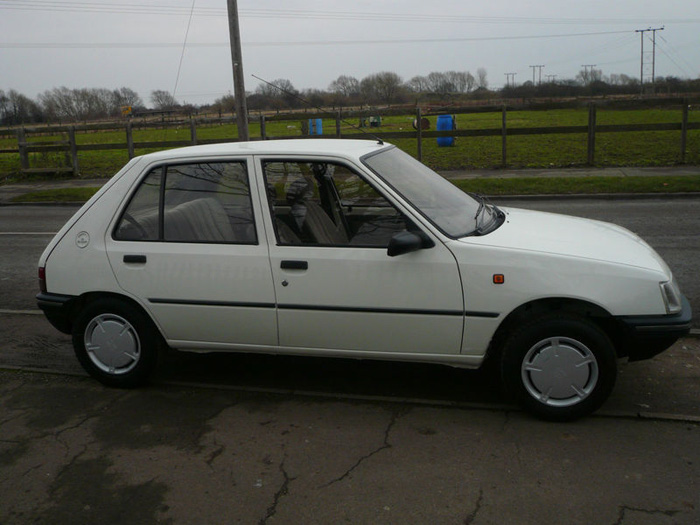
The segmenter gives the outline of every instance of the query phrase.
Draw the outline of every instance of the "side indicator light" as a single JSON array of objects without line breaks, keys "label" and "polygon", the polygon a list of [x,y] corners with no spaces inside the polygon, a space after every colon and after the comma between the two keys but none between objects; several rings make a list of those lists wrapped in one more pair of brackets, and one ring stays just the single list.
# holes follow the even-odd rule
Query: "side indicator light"
[{"label": "side indicator light", "polygon": [[494,274],[493,277],[493,283],[496,284],[504,284],[505,280],[504,274]]}]

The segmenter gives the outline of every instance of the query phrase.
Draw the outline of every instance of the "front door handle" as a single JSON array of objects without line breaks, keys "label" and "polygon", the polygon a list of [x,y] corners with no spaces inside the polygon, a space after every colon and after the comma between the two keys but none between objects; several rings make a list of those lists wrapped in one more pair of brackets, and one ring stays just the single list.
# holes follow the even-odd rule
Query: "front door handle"
[{"label": "front door handle", "polygon": [[123,256],[123,262],[126,263],[137,263],[144,264],[148,261],[146,255],[134,255],[128,254]]},{"label": "front door handle", "polygon": [[282,260],[280,265],[281,269],[298,270],[308,270],[308,261],[292,260]]}]

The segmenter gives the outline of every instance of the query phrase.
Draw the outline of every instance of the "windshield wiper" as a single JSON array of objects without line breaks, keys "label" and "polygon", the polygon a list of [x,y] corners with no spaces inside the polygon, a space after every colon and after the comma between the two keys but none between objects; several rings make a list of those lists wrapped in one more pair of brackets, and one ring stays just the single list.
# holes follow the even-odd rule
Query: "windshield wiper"
[{"label": "windshield wiper", "polygon": [[[475,228],[472,234],[475,235],[481,235],[485,233],[487,228],[480,226],[479,216],[487,209],[490,211],[489,215],[492,220],[485,226],[487,227],[496,222],[496,219],[505,214],[493,204],[484,196],[474,193],[469,193],[470,196],[479,202],[479,205],[476,213],[474,217],[475,223]],[[488,203],[490,207],[486,207]]]}]

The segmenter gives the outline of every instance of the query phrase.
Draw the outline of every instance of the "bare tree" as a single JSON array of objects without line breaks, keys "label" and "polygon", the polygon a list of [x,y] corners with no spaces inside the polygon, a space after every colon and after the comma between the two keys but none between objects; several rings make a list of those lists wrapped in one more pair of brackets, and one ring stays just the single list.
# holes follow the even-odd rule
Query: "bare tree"
[{"label": "bare tree", "polygon": [[603,76],[602,74],[602,70],[599,69],[595,69],[591,68],[585,68],[582,70],[580,70],[576,77],[576,81],[583,85],[587,85],[592,83],[601,81]]},{"label": "bare tree", "polygon": [[5,124],[13,125],[36,122],[43,120],[43,115],[40,106],[24,95],[12,89],[5,94],[0,93],[0,99],[4,99],[1,103],[3,108],[2,118]]},{"label": "bare tree", "polygon": [[483,89],[487,89],[488,87],[487,72],[485,68],[481,67],[477,69],[477,88]]},{"label": "bare tree", "polygon": [[329,85],[329,91],[339,94],[345,97],[350,97],[357,96],[360,92],[360,82],[356,78],[351,76],[341,75]]},{"label": "bare tree", "polygon": [[233,94],[230,93],[215,100],[213,104],[213,108],[220,112],[228,112],[232,113],[235,112],[236,105],[235,104],[235,98]]},{"label": "bare tree", "polygon": [[398,100],[403,84],[401,77],[395,73],[391,72],[381,72],[369,75],[360,82],[361,93],[366,102],[383,102],[390,103]]},{"label": "bare tree", "polygon": [[155,90],[151,92],[151,101],[155,109],[162,110],[167,110],[175,108],[179,105],[176,100],[174,96],[167,91],[161,90]]},{"label": "bare tree", "polygon": [[126,87],[122,87],[118,89],[115,89],[112,93],[112,113],[117,114],[120,112],[122,107],[127,106],[134,108],[140,108],[144,106],[143,102],[138,93],[131,89]]},{"label": "bare tree", "polygon": [[412,91],[418,93],[422,93],[428,91],[428,79],[424,76],[413,76],[407,84],[407,87]]},{"label": "bare tree", "polygon": [[9,113],[9,99],[3,90],[0,90],[0,124],[5,123]]},{"label": "bare tree", "polygon": [[428,87],[429,91],[443,96],[448,94],[454,91],[454,87],[452,85],[450,80],[446,74],[442,72],[430,72],[427,77],[428,83]]}]

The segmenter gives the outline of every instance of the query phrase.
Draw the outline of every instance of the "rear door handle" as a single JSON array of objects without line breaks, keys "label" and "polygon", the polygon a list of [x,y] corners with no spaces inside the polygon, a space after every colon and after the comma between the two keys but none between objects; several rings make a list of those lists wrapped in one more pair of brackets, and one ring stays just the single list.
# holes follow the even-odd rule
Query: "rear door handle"
[{"label": "rear door handle", "polygon": [[128,254],[123,256],[123,262],[126,263],[139,263],[144,264],[148,261],[146,255],[130,255]]},{"label": "rear door handle", "polygon": [[308,270],[308,261],[290,260],[282,260],[280,266],[282,269],[299,270]]}]

